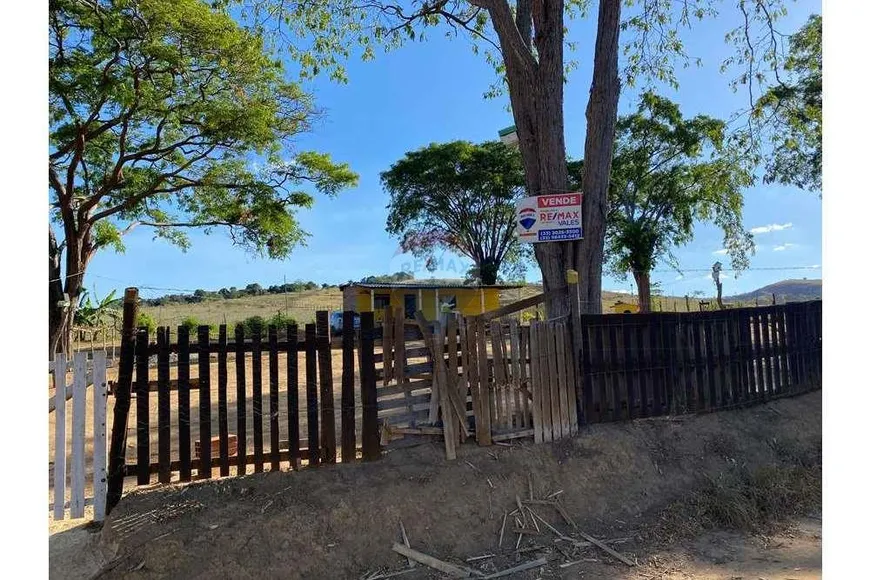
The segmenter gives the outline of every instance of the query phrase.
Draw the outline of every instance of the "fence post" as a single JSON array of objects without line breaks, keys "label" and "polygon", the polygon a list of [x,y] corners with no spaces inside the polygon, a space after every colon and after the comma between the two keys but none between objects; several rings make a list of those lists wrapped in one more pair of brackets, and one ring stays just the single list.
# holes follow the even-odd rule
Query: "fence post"
[{"label": "fence post", "polygon": [[574,388],[576,404],[576,412],[578,424],[582,423],[583,411],[582,374],[581,370],[582,350],[582,338],[579,293],[579,273],[575,270],[568,270],[566,276],[570,313],[568,320],[568,343],[570,354],[567,364],[573,365]]},{"label": "fence post", "polygon": [[361,356],[361,366],[360,370],[361,378],[362,426],[362,450],[363,460],[368,461],[378,459],[380,455],[380,440],[378,430],[376,385],[374,367],[374,321],[372,312],[364,312],[360,314],[361,338],[360,344]]},{"label": "fence post", "polygon": [[125,469],[125,458],[127,443],[127,429],[130,406],[136,330],[135,323],[138,312],[138,288],[127,288],[124,295],[119,368],[118,380],[114,390],[115,400],[110,449],[106,514],[109,514],[121,499]]}]

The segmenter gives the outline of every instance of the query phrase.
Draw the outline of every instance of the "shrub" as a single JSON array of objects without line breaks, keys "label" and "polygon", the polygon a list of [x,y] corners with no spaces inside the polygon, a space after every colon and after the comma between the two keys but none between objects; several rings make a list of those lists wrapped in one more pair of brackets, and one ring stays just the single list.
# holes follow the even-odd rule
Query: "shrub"
[{"label": "shrub", "polygon": [[188,316],[182,320],[180,326],[187,328],[192,335],[196,333],[198,328],[200,324],[199,320],[193,316]]},{"label": "shrub", "polygon": [[276,326],[279,333],[286,332],[286,326],[290,324],[296,324],[296,320],[293,318],[284,314],[279,311],[278,313],[274,315],[268,320],[267,324]]},{"label": "shrub", "polygon": [[265,319],[262,316],[257,315],[246,318],[239,323],[244,327],[246,335],[250,336],[256,333],[262,334],[267,324]]},{"label": "shrub", "polygon": [[139,312],[136,320],[136,324],[137,328],[145,327],[151,335],[156,331],[157,327],[157,323],[153,316],[147,313],[143,312]]}]

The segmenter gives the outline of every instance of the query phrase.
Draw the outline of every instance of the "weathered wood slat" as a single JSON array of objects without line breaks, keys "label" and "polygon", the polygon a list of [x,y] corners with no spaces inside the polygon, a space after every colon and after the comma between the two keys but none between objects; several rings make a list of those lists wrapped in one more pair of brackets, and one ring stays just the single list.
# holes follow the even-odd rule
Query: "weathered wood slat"
[{"label": "weathered wood slat", "polygon": [[393,356],[394,348],[394,342],[400,338],[398,335],[394,341],[395,323],[392,305],[384,309],[383,328],[382,355],[383,370],[382,375],[384,387],[392,381],[394,374]]},{"label": "weathered wood slat", "polygon": [[[299,468],[301,459],[300,450],[300,421],[298,355],[298,326],[294,323],[287,326],[288,343],[286,348],[287,356],[286,376],[287,394],[287,424],[289,459],[291,466],[294,470]],[[350,341],[354,334],[350,331]]]},{"label": "weathered wood slat", "polygon": [[[191,459],[191,436],[190,427],[191,423],[190,406],[190,392],[191,388],[190,373],[189,340],[189,329],[183,326],[178,328],[178,359],[177,363],[178,381],[178,438],[180,465],[180,481],[185,482],[190,481],[192,476]],[[239,384],[243,384],[242,380]]]},{"label": "weathered wood slat", "polygon": [[136,344],[136,430],[137,434],[136,441],[138,473],[137,471],[137,485],[147,485],[150,481],[150,476],[148,470],[150,463],[150,437],[148,375],[149,370],[147,350],[148,342],[148,328],[140,328],[137,333]]},{"label": "weathered wood slat", "polygon": [[228,379],[227,363],[228,359],[227,346],[227,328],[224,323],[219,326],[217,350],[218,362],[218,456],[220,460],[219,471],[221,477],[226,477],[230,474],[228,412],[228,395],[227,391]]},{"label": "weathered wood slat", "polygon": [[568,393],[573,390],[574,386],[569,377],[567,359],[570,352],[567,347],[568,333],[567,325],[559,322],[556,326],[555,340],[558,381],[560,413],[561,429],[562,437],[567,437],[572,433],[570,415],[575,413],[575,407],[569,406],[569,397]]},{"label": "weathered wood slat", "polygon": [[198,367],[200,380],[199,389],[199,420],[200,426],[199,439],[202,443],[200,447],[200,456],[203,467],[198,472],[198,479],[211,479],[211,447],[209,443],[212,437],[211,424],[211,394],[210,371],[210,354],[209,327],[201,324],[198,328],[198,340],[199,346]]},{"label": "weathered wood slat", "polygon": [[[355,401],[354,346],[354,312],[345,310],[342,315],[342,384],[341,407],[341,462],[350,462],[355,460],[356,448]],[[400,339],[397,343],[397,354],[396,365],[397,377],[401,376],[401,370],[402,366],[399,361],[398,355]]]},{"label": "weathered wood slat", "polygon": [[169,327],[162,327],[157,329],[157,338],[159,349],[158,360],[158,463],[162,466],[158,474],[158,482],[163,483],[169,483],[171,475],[169,468],[171,448],[169,375]]},{"label": "weathered wood slat", "polygon": [[538,322],[536,325],[536,337],[538,344],[538,354],[539,370],[541,378],[541,400],[543,435],[543,442],[549,442],[553,441],[553,424],[551,392],[550,384],[551,380],[550,371],[550,346],[547,335],[545,322]]},{"label": "weathered wood slat", "polygon": [[545,303],[548,300],[558,298],[562,296],[566,293],[566,289],[561,289],[553,290],[538,295],[523,299],[500,308],[490,311],[475,316],[475,318],[485,321],[490,321],[531,307],[536,305]]},{"label": "weathered wood slat", "polygon": [[66,441],[66,377],[67,359],[63,353],[57,353],[54,360],[55,368],[53,375],[56,401],[55,413],[55,433],[54,482],[54,520],[63,520],[65,512],[66,476],[66,452],[67,448]]},{"label": "weathered wood slat", "polygon": [[237,454],[236,462],[238,475],[244,475],[247,470],[247,398],[245,353],[242,347],[244,343],[244,326],[240,324],[235,327],[235,343],[236,399],[236,412]]},{"label": "weathered wood slat", "polygon": [[476,323],[477,361],[477,375],[479,387],[479,409],[474,410],[476,420],[475,431],[478,444],[485,446],[492,445],[491,410],[490,375],[486,344],[486,321],[477,316]]},{"label": "weathered wood slat", "polygon": [[305,324],[305,331],[306,397],[307,409],[308,437],[310,453],[309,462],[311,466],[319,465],[321,457],[321,451],[318,406],[317,375],[317,365],[316,324]]},{"label": "weathered wood slat", "polygon": [[316,311],[316,333],[318,344],[318,353],[320,396],[321,424],[321,442],[323,450],[323,462],[329,464],[335,464],[337,455],[336,440],[334,391],[333,382],[329,322],[329,311]]},{"label": "weathered wood slat", "polygon": [[94,352],[93,365],[93,470],[94,521],[99,522],[104,520],[106,513],[107,475],[106,471],[107,449],[107,417],[106,412],[107,404],[107,387],[106,374],[107,362],[106,352],[103,350]]},{"label": "weathered wood slat", "polygon": [[278,359],[279,350],[277,344],[277,327],[270,324],[268,328],[269,354],[269,414],[270,436],[270,470],[275,471],[280,470],[280,456],[279,458],[280,444],[279,409],[279,382]]},{"label": "weathered wood slat", "polygon": [[84,517],[85,451],[86,397],[87,353],[78,351],[74,356],[72,423],[71,434],[72,438],[70,476],[70,517],[74,519]]},{"label": "weathered wood slat", "polygon": [[254,472],[259,473],[263,472],[264,460],[263,407],[262,368],[262,328],[254,328],[252,342],[253,346],[252,355],[252,408],[254,463]]},{"label": "weathered wood slat", "polygon": [[360,314],[361,338],[360,354],[361,362],[360,370],[361,380],[362,428],[362,455],[364,461],[377,460],[380,456],[380,440],[378,427],[377,396],[373,357],[374,351],[374,340],[373,336],[374,324],[373,313],[365,312]]},{"label": "weathered wood slat", "polygon": [[[465,398],[460,392],[459,362],[457,344],[457,324],[456,317],[451,314],[447,317],[446,334],[448,361],[447,367],[448,387],[452,387],[456,392],[456,400],[462,402],[462,407],[461,412],[464,418],[466,414],[465,403]],[[467,426],[466,429],[456,429],[457,441],[460,443],[464,442],[466,436]],[[457,422],[457,427],[461,426]]]}]

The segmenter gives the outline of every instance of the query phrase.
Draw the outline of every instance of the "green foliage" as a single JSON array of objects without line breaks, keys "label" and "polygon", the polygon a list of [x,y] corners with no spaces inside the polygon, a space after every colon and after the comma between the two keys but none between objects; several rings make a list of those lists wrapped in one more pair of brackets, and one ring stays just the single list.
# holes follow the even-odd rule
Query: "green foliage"
[{"label": "green foliage", "polygon": [[186,327],[192,335],[196,333],[198,328],[202,324],[196,317],[192,316],[186,316],[182,321],[180,325],[182,327]]},{"label": "green foliage", "polygon": [[387,283],[408,281],[414,279],[414,274],[402,271],[401,271],[393,274],[375,275],[362,278],[359,282],[364,284],[369,283]]},{"label": "green foliage", "polygon": [[149,334],[155,334],[157,327],[157,322],[154,317],[147,313],[143,312],[139,312],[137,316],[136,323],[136,328],[147,328]]},{"label": "green foliage", "polygon": [[299,133],[308,130],[315,111],[311,98],[296,84],[286,80],[280,61],[265,49],[262,37],[238,25],[230,16],[198,0],[143,0],[136,2],[53,0],[49,5],[49,53],[50,185],[54,215],[88,241],[83,247],[123,249],[122,235],[136,227],[152,227],[157,235],[185,249],[189,244],[187,228],[226,229],[236,245],[275,258],[284,258],[308,236],[296,222],[295,209],[311,207],[313,197],[296,187],[302,183],[330,197],[358,180],[346,164],[334,164],[325,153],[292,151],[289,143]]},{"label": "green foliage", "polygon": [[267,326],[276,326],[279,332],[284,332],[287,326],[291,324],[296,324],[297,321],[292,317],[285,315],[280,311],[268,319]]},{"label": "green foliage", "polygon": [[500,142],[488,142],[477,145],[464,141],[455,142],[435,144],[408,153],[381,175],[381,180],[390,197],[387,232],[400,238],[402,249],[418,256],[432,256],[437,249],[455,251],[470,258],[478,270],[480,278],[486,284],[494,284],[504,260],[520,261],[524,256],[514,238],[514,210],[516,200],[524,195],[524,177],[521,159],[517,150]]},{"label": "green foliage", "polygon": [[766,161],[765,183],[778,182],[821,192],[822,164],[822,16],[812,15],[804,26],[790,38],[788,55],[783,66],[788,80],[781,80],[760,98],[753,113],[769,137],[773,151]]},{"label": "green foliage", "polygon": [[246,336],[251,336],[255,334],[263,334],[267,325],[266,321],[262,316],[256,315],[247,318],[239,323],[244,327]]},{"label": "green foliage", "polygon": [[120,313],[114,306],[116,292],[113,290],[107,296],[102,299],[91,300],[91,296],[87,290],[83,290],[79,298],[79,303],[74,313],[74,325],[79,326],[95,327],[115,322],[119,317]]},{"label": "green foliage", "polygon": [[743,189],[752,184],[752,173],[726,145],[725,122],[702,115],[685,120],[676,104],[649,92],[643,94],[638,111],[618,120],[616,141],[608,206],[607,252],[611,269],[617,274],[632,272],[649,273],[663,257],[677,269],[679,265],[672,260],[672,249],[692,240],[695,222],[712,222],[723,231],[725,247],[730,255],[733,267],[738,270],[748,266],[748,255],[755,251],[752,237],[744,230],[742,222]]}]

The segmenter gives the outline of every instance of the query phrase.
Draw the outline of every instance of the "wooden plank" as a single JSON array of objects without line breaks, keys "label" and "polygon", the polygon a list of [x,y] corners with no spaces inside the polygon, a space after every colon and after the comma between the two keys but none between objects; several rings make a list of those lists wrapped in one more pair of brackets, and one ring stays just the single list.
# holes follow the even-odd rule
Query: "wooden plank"
[{"label": "wooden plank", "polygon": [[107,401],[107,388],[106,373],[107,363],[105,349],[94,352],[93,365],[93,470],[94,521],[99,522],[104,520],[106,512],[107,479],[106,468],[107,419],[106,415]]},{"label": "wooden plank", "polygon": [[740,326],[740,341],[739,346],[742,365],[741,373],[743,377],[743,387],[741,398],[744,402],[750,402],[752,399],[752,394],[755,388],[754,363],[752,341],[752,322],[748,308],[745,308],[740,310],[739,314]]},{"label": "wooden plank", "polygon": [[768,314],[769,336],[769,359],[771,362],[773,382],[772,383],[774,395],[782,393],[782,381],[779,354],[778,311],[778,307],[772,306]]},{"label": "wooden plank", "polygon": [[766,384],[765,397],[766,399],[775,395],[775,387],[773,369],[773,363],[771,342],[770,323],[770,316],[769,307],[765,307],[761,313],[762,341],[762,354],[765,365],[765,380]]},{"label": "wooden plank", "polygon": [[727,312],[722,312],[716,321],[715,327],[717,335],[717,348],[716,353],[719,382],[720,389],[719,394],[719,406],[727,408],[731,403],[730,360],[728,357],[728,323]]},{"label": "wooden plank", "polygon": [[[444,434],[446,460],[456,460],[456,452],[455,447],[458,435],[457,434],[458,421],[457,416],[459,409],[455,413],[451,412],[451,398],[455,399],[458,394],[453,383],[449,383],[442,352],[444,347],[444,336],[438,322],[436,322],[434,335],[430,339],[435,353],[435,368],[437,380],[433,384],[437,384],[442,393],[441,402],[441,411]],[[425,337],[428,329],[423,331]]]},{"label": "wooden plank", "polygon": [[582,345],[581,349],[582,357],[582,398],[583,400],[582,411],[580,418],[580,425],[584,425],[598,421],[598,416],[594,405],[593,380],[591,356],[591,341],[590,336],[592,329],[589,323],[589,318],[585,316],[581,318],[581,337]]},{"label": "wooden plank", "polygon": [[628,419],[634,419],[637,415],[637,405],[636,378],[637,371],[636,364],[636,346],[633,340],[632,323],[621,324],[622,344],[625,360],[626,411]]},{"label": "wooden plank", "polygon": [[305,324],[306,395],[307,409],[307,426],[310,455],[309,466],[317,466],[320,462],[321,454],[318,406],[316,324]]},{"label": "wooden plank", "polygon": [[554,432],[553,405],[551,387],[551,343],[550,336],[551,328],[547,322],[543,321],[538,324],[538,333],[539,371],[541,375],[541,402],[542,416],[543,438],[544,442],[549,442],[553,441]]},{"label": "wooden plank", "polygon": [[[520,363],[519,388],[526,389],[526,392],[530,392],[527,362],[529,357],[529,335],[530,327],[527,325],[519,327],[519,357]],[[523,417],[522,426],[528,428],[532,426],[532,414],[530,397],[523,395],[521,397],[521,416]]]},{"label": "wooden plank", "polygon": [[198,343],[199,347],[198,362],[198,371],[200,380],[199,387],[199,420],[200,426],[199,439],[202,443],[200,447],[200,456],[202,468],[198,472],[198,479],[211,479],[211,448],[210,441],[212,436],[211,425],[211,395],[210,372],[210,348],[209,327],[201,324],[198,328]]},{"label": "wooden plank", "polygon": [[663,336],[662,338],[663,328],[661,315],[650,314],[648,319],[652,370],[653,399],[652,410],[652,415],[657,416],[665,414],[667,407],[664,380],[664,368],[665,362]]},{"label": "wooden plank", "polygon": [[534,437],[535,443],[540,443],[544,442],[543,419],[543,407],[542,380],[540,368],[539,329],[540,322],[533,320],[530,324],[529,344],[530,350],[530,381],[532,396],[532,422],[534,430]]},{"label": "wooden plank", "polygon": [[264,464],[263,407],[262,370],[262,328],[254,328],[252,339],[252,406],[254,465],[254,473],[262,473]]},{"label": "wooden plank", "polygon": [[59,352],[55,354],[53,377],[54,381],[56,405],[55,409],[55,446],[54,469],[54,520],[63,520],[65,513],[66,475],[66,453],[67,449],[66,440],[66,376],[67,360],[64,353]]},{"label": "wooden plank", "polygon": [[278,362],[277,327],[269,324],[268,331],[269,387],[269,418],[270,440],[270,471],[280,471],[280,460],[279,456],[280,448],[279,403],[279,379]]},{"label": "wooden plank", "polygon": [[486,327],[485,322],[481,317],[476,317],[476,329],[479,395],[479,409],[475,411],[475,432],[477,441],[479,445],[487,446],[492,445],[491,415],[490,377],[486,343]]},{"label": "wooden plank", "polygon": [[474,423],[476,441],[480,444],[480,435],[477,434],[477,427],[481,410],[480,391],[478,369],[477,344],[477,324],[474,318],[463,318],[462,324],[465,329],[465,342],[463,345],[463,375],[466,380],[472,403],[472,416]]},{"label": "wooden plank", "polygon": [[[287,394],[287,425],[289,456],[291,467],[295,470],[299,468],[301,459],[300,450],[300,425],[298,359],[298,326],[293,323],[288,325],[286,330],[288,338],[286,350],[287,354],[286,378]],[[350,340],[353,340],[352,321],[351,322]],[[353,356],[351,351],[351,362]]]},{"label": "wooden plank", "polygon": [[[565,324],[564,341],[566,373],[566,384],[568,409],[566,409],[568,416],[569,433],[573,435],[578,433],[578,417],[580,408],[577,401],[577,385],[578,387],[576,356],[580,349],[572,349],[573,341],[572,330],[573,326],[570,324]],[[576,323],[579,329],[579,321]]]},{"label": "wooden plank", "polygon": [[[405,326],[404,313],[400,313],[399,315],[394,317],[394,348],[395,352],[393,364],[394,366],[394,375],[397,385],[405,389],[405,398],[410,402],[411,394],[410,389],[406,387],[407,378],[406,373],[407,357],[413,355],[407,354],[405,346],[406,340],[404,330]],[[425,356],[426,350],[424,349],[420,355]],[[408,403],[409,407],[410,412],[410,403]],[[411,349],[416,351],[417,349]]]},{"label": "wooden plank", "polygon": [[499,308],[473,317],[479,320],[488,321],[503,317],[510,314],[521,311],[533,306],[544,303],[548,300],[558,298],[562,296],[566,293],[566,288],[562,288],[526,298]]},{"label": "wooden plank", "polygon": [[321,424],[321,442],[323,450],[323,462],[329,464],[336,464],[336,453],[335,405],[332,366],[332,359],[328,311],[316,311],[316,332],[318,343],[318,353],[320,396]]},{"label": "wooden plank", "polygon": [[735,310],[730,310],[727,312],[728,322],[728,344],[729,356],[728,354],[731,395],[730,403],[733,405],[741,405],[743,398],[743,386],[742,363],[740,345],[740,321],[739,312]]},{"label": "wooden plank", "polygon": [[169,327],[158,327],[157,332],[157,340],[159,349],[158,356],[158,462],[160,466],[158,477],[158,483],[169,483],[171,479],[171,473],[169,468],[171,447],[169,373],[170,375],[169,331]]},{"label": "wooden plank", "polygon": [[224,323],[219,326],[217,354],[218,358],[218,437],[219,441],[218,454],[220,461],[219,473],[222,478],[230,475],[228,417],[227,388],[228,380],[227,359],[227,328]]},{"label": "wooden plank", "polygon": [[664,379],[665,383],[665,395],[666,407],[664,413],[669,414],[676,414],[678,405],[677,399],[679,390],[678,385],[679,368],[677,358],[677,354],[680,349],[679,337],[677,331],[677,313],[663,313],[661,318],[663,327],[663,355],[662,359],[665,365]]},{"label": "wooden plank", "polygon": [[569,405],[569,397],[568,393],[573,390],[574,386],[573,382],[569,380],[567,357],[570,353],[567,346],[568,336],[568,328],[566,323],[557,323],[555,337],[555,345],[557,368],[559,398],[559,413],[561,424],[561,433],[562,437],[568,437],[571,433],[571,427],[570,414],[575,414],[575,407]]},{"label": "wooden plank", "polygon": [[364,312],[360,314],[361,338],[361,364],[360,368],[361,382],[362,424],[362,455],[364,461],[377,460],[380,456],[380,442],[377,413],[377,389],[375,380],[373,356],[374,352],[374,340],[373,336],[374,324],[373,312]]},{"label": "wooden plank", "polygon": [[114,394],[113,422],[109,455],[108,485],[106,507],[107,515],[121,499],[126,469],[126,458],[128,427],[133,375],[135,360],[136,321],[138,306],[138,290],[134,288],[126,288],[124,292],[121,338],[120,358],[118,370],[118,379]]},{"label": "wooden plank", "polygon": [[[341,407],[341,461],[345,463],[355,461],[356,457],[355,395],[354,352],[354,312],[345,310],[342,315],[342,384]],[[396,343],[397,356],[396,361],[396,368],[397,376],[400,376],[403,361],[399,362],[398,351],[398,345],[405,342],[400,338]]]},{"label": "wooden plank", "polygon": [[780,367],[782,385],[782,391],[787,394],[790,390],[790,379],[788,361],[788,348],[786,330],[786,313],[784,305],[777,308],[777,334],[778,356]]},{"label": "wooden plank", "polygon": [[512,393],[512,405],[513,409],[512,418],[512,426],[515,428],[525,428],[524,416],[521,397],[520,388],[523,384],[520,375],[520,367],[522,356],[520,351],[519,328],[518,322],[515,318],[511,318],[509,322],[510,356],[510,389]]},{"label": "wooden plank", "polygon": [[382,353],[383,371],[383,380],[384,386],[388,385],[391,381],[394,375],[393,357],[395,324],[392,305],[384,309],[383,328]]},{"label": "wooden plank", "polygon": [[148,469],[150,462],[150,432],[149,409],[148,372],[149,368],[147,350],[148,342],[148,328],[140,328],[137,334],[136,343],[136,425],[137,436],[136,440],[137,456],[137,485],[146,485],[150,483],[150,475]]},{"label": "wooden plank", "polygon": [[763,398],[765,389],[762,353],[761,323],[757,308],[752,314],[752,371],[754,375],[754,389],[751,394],[751,400],[754,402]]},{"label": "wooden plank", "polygon": [[179,476],[180,481],[187,482],[191,480],[191,441],[190,426],[191,422],[190,407],[190,392],[191,388],[190,377],[189,328],[185,326],[180,326],[177,331],[178,353],[177,365],[178,381],[178,433],[179,459],[180,463]]},{"label": "wooden plank", "polygon": [[504,358],[502,329],[500,321],[496,320],[491,320],[490,327],[493,356],[493,392],[495,400],[495,404],[496,414],[492,422],[500,429],[504,429],[509,427],[508,419],[509,411],[507,397],[507,379],[504,372]]},{"label": "wooden plank", "polygon": [[237,475],[244,475],[247,471],[247,408],[245,352],[244,347],[244,326],[238,323],[235,328],[235,360],[236,382],[236,424],[237,446]]},{"label": "wooden plank", "polygon": [[614,372],[608,373],[610,379],[612,398],[613,420],[617,421],[622,420],[622,405],[624,398],[622,391],[622,385],[625,366],[624,362],[620,360],[620,352],[624,352],[624,348],[620,350],[618,342],[619,335],[616,322],[620,322],[619,327],[626,323],[619,319],[614,319],[614,324],[609,324],[607,329],[608,343],[609,347],[608,352],[610,366],[619,369]]},{"label": "wooden plank", "polygon": [[[458,340],[457,335],[457,321],[455,315],[449,314],[447,317],[447,330],[446,335],[448,359],[447,369],[448,381],[448,388],[454,388],[456,401],[461,401],[461,409],[457,411],[461,413],[464,419],[466,414],[465,403],[466,397],[460,393],[459,361],[457,344]],[[465,441],[466,431],[460,428],[456,430],[457,441],[461,443]]]},{"label": "wooden plank", "polygon": [[[593,373],[593,379],[597,385],[596,394],[598,398],[599,421],[603,422],[613,420],[609,406],[608,386],[607,375],[603,372]],[[609,360],[609,356],[608,352],[605,348],[605,336],[607,332],[607,326],[597,325],[592,327],[594,331],[594,343],[593,364],[598,363],[598,367],[603,369],[605,360]]]},{"label": "wooden plank", "polygon": [[410,548],[401,543],[394,543],[392,549],[396,552],[400,554],[446,574],[451,577],[460,578],[467,578],[471,577],[471,573],[464,569],[459,567],[437,559],[433,557]]},{"label": "wooden plank", "polygon": [[706,395],[709,410],[718,408],[717,389],[716,366],[715,358],[716,358],[715,342],[716,338],[713,328],[712,319],[708,316],[703,317],[704,341],[704,354],[706,365],[707,390]]},{"label": "wooden plank", "polygon": [[558,365],[557,340],[559,322],[549,322],[547,329],[548,359],[551,405],[551,416],[553,431],[553,441],[560,440],[563,436],[562,429],[561,406],[561,395],[560,391],[562,386]]},{"label": "wooden plank", "polygon": [[85,453],[85,433],[87,385],[86,377],[87,373],[87,352],[80,351],[75,353],[74,361],[72,421],[71,437],[72,439],[71,452],[70,479],[70,518],[75,519],[84,517]]}]

